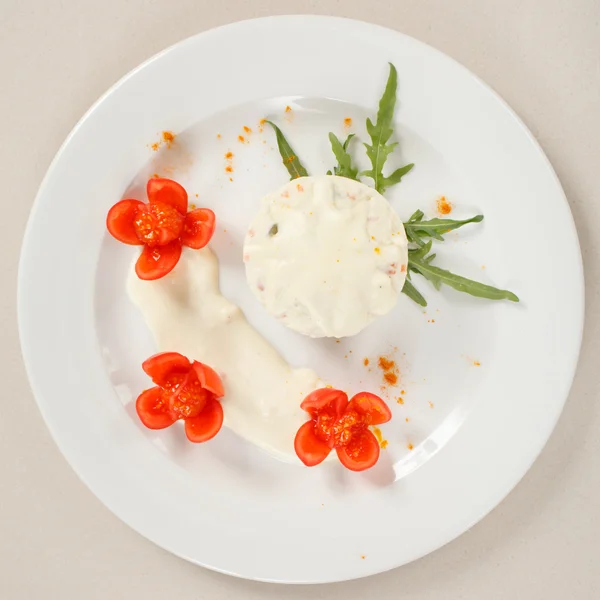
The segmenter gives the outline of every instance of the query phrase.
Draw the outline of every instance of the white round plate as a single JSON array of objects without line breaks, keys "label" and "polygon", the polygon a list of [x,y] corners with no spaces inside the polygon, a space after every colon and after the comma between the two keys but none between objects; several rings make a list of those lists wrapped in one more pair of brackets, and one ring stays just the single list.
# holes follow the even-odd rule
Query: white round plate
[{"label": "white round plate", "polygon": [[[357,21],[295,15],[236,23],[190,38],[148,61],[114,86],[81,120],[56,156],[36,198],[25,237],[19,274],[19,325],[26,366],[37,403],[61,451],[84,482],[119,518],[160,546],[199,565],[241,577],[276,582],[327,582],[363,577],[413,561],[459,536],[496,506],[531,466],[557,421],[575,372],[583,324],[583,275],[577,236],[563,191],[549,163],[530,133],[500,98],[465,69],[435,50],[399,33]],[[380,388],[382,372],[364,367],[363,360],[392,352],[401,368],[401,385],[384,390],[393,407],[394,419],[381,429],[389,444],[376,468],[361,474],[347,472],[334,462],[312,469],[281,463],[226,430],[208,444],[187,444],[180,428],[152,432],[139,425],[133,400],[148,383],[139,364],[155,350],[150,334],[125,293],[126,271],[136,250],[116,242],[105,231],[106,212],[122,196],[143,197],[143,183],[154,173],[177,179],[188,189],[192,202],[215,209],[219,227],[211,245],[220,260],[223,293],[241,306],[251,323],[294,365],[313,367],[326,380],[348,390]],[[452,216],[486,215],[483,224],[466,227],[438,246],[439,265],[517,293],[522,303],[482,301],[414,278],[430,305],[424,311],[403,296],[396,309],[351,340],[310,340],[287,330],[264,312],[245,284],[240,244],[261,196],[287,181],[271,131],[257,127],[262,116],[277,120],[311,173],[323,173],[334,165],[326,133],[344,134],[344,118],[353,118],[351,130],[366,142],[365,117],[375,113],[391,61],[396,65],[399,79],[396,130],[400,142],[387,167],[414,162],[417,167],[386,195],[404,220],[418,207],[433,217],[436,199],[443,193],[455,206]],[[173,144],[158,143],[164,130],[178,134]],[[233,174],[226,173],[225,152],[233,151]],[[354,152],[364,160],[364,149],[357,143]]]}]

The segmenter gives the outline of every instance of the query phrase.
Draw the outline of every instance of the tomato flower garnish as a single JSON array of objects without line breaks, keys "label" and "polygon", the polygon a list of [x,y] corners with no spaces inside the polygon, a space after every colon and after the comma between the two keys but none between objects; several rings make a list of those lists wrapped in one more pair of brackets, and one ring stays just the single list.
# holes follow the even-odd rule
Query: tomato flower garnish
[{"label": "tomato flower garnish", "polygon": [[107,229],[117,240],[130,245],[145,245],[136,265],[136,273],[140,279],[151,280],[161,278],[172,270],[180,259],[183,245],[196,249],[202,249],[210,240],[215,230],[215,215],[211,209],[201,208],[188,212],[188,196],[186,190],[175,181],[163,178],[151,178],[147,184],[148,204],[134,199],[123,199],[110,209],[106,221]]},{"label": "tomato flower garnish", "polygon": [[294,445],[296,453],[302,462],[309,467],[321,463],[334,448],[341,463],[347,468],[353,471],[363,471],[373,466],[378,460],[380,453],[379,443],[369,427],[385,423],[391,419],[391,411],[384,401],[376,395],[366,392],[357,393],[349,402],[346,392],[330,388],[320,388],[308,395],[301,404],[301,408],[310,414],[311,419],[301,426],[296,435]]},{"label": "tomato flower garnish", "polygon": [[154,355],[141,364],[143,369],[157,386],[144,391],[136,400],[136,411],[143,424],[150,429],[164,429],[180,419],[184,419],[186,435],[191,442],[204,442],[214,437],[220,431],[223,421],[223,409],[218,399],[225,395],[220,377],[212,368],[197,361],[190,362],[185,356],[175,352],[167,352]]}]

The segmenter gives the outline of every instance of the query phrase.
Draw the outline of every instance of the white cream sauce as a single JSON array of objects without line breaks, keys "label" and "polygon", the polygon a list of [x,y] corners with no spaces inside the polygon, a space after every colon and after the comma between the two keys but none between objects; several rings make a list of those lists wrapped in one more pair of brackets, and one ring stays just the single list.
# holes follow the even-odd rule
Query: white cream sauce
[{"label": "white cream sauce", "polygon": [[343,337],[357,334],[377,317],[386,314],[395,306],[405,281],[408,258],[406,234],[401,220],[384,197],[373,189],[357,181],[335,176],[296,178],[262,199],[259,211],[251,223],[244,243],[244,259],[248,281],[251,289],[269,313],[293,330],[312,337]]},{"label": "white cream sauce", "polygon": [[313,390],[324,385],[312,369],[292,369],[272,346],[249,324],[239,308],[221,295],[219,288],[218,261],[209,247],[199,251],[184,248],[180,261],[172,272],[159,280],[145,281],[138,279],[132,265],[127,285],[130,298],[142,313],[160,351],[175,351],[211,366],[222,376],[225,392],[222,402],[226,426],[246,439],[282,460],[298,462],[293,446],[295,433],[308,416],[300,408],[301,401]]}]

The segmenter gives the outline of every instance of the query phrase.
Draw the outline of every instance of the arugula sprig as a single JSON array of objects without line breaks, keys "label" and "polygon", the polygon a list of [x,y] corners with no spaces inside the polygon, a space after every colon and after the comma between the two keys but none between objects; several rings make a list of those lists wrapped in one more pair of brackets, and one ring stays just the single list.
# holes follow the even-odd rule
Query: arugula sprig
[{"label": "arugula sprig", "polygon": [[[349,143],[356,134],[349,134],[344,143],[342,144],[340,140],[336,137],[334,133],[330,132],[329,134],[329,138],[333,152],[338,163],[333,169],[333,175],[344,177],[358,181],[358,169],[353,166],[352,159],[348,151]],[[326,174],[331,175],[332,171],[328,171]]]},{"label": "arugula sprig", "polygon": [[266,122],[275,130],[278,148],[284,165],[290,175],[291,180],[300,177],[308,176],[308,173],[300,161],[293,149],[287,141],[279,127],[272,122],[267,120]]},{"label": "arugula sprig", "polygon": [[409,164],[396,170],[387,177],[383,175],[383,168],[388,157],[399,143],[395,142],[390,144],[388,142],[393,133],[393,119],[396,102],[397,76],[396,68],[390,62],[390,71],[386,86],[380,101],[375,124],[368,118],[366,122],[367,131],[371,139],[371,144],[364,143],[367,155],[373,167],[360,173],[373,179],[375,189],[382,194],[390,187],[398,182],[413,168],[414,164]]},{"label": "arugula sprig", "polygon": [[404,224],[407,236],[409,241],[419,246],[424,244],[423,238],[432,238],[438,241],[444,241],[443,234],[459,228],[467,224],[474,223],[479,223],[484,219],[483,215],[478,215],[466,220],[460,220],[433,218],[429,220],[423,221],[424,214],[421,210],[417,210],[410,218],[408,222]]},{"label": "arugula sprig", "polygon": [[[438,291],[444,284],[458,291],[477,297],[493,300],[507,300],[519,303],[519,299],[513,292],[496,288],[455,274],[432,264],[437,254],[431,252],[433,240],[444,241],[443,235],[449,231],[459,228],[466,224],[479,222],[483,221],[483,215],[478,215],[470,219],[460,221],[436,218],[423,222],[424,213],[418,209],[404,225],[410,244],[408,254],[408,266],[407,279],[403,288],[402,292],[422,307],[428,306],[426,300],[414,286],[411,279],[411,274],[417,273],[431,282]],[[428,241],[422,239],[429,237]]]}]

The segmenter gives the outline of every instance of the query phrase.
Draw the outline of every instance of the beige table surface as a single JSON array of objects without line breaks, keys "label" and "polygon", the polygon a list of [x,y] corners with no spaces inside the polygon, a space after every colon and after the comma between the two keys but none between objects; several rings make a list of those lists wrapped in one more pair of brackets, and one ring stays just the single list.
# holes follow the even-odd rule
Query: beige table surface
[{"label": "beige table surface", "polygon": [[[318,600],[459,599],[599,599],[600,587],[600,255],[600,0],[311,0],[104,0],[100,2],[56,0],[2,0],[0,47],[1,180],[0,271],[6,284],[0,297],[1,406],[0,419],[0,599],[208,599],[221,600],[290,598]],[[555,433],[533,468],[506,500],[483,521],[450,545],[404,568],[358,582],[314,587],[285,587],[252,583],[212,573],[175,558],[143,539],[109,513],[77,478],[55,447],[37,410],[22,367],[15,318],[15,283],[22,232],[38,185],[58,147],[83,113],[108,87],[143,60],[180,39],[226,22],[258,16],[299,12],[334,14],[367,20],[398,29],[451,55],[491,85],[513,106],[539,140],[560,177],[575,216],[584,255],[587,283],[587,320],[581,360],[572,393]],[[524,257],[535,270],[536,256]],[[548,282],[550,292],[561,280]]]}]

